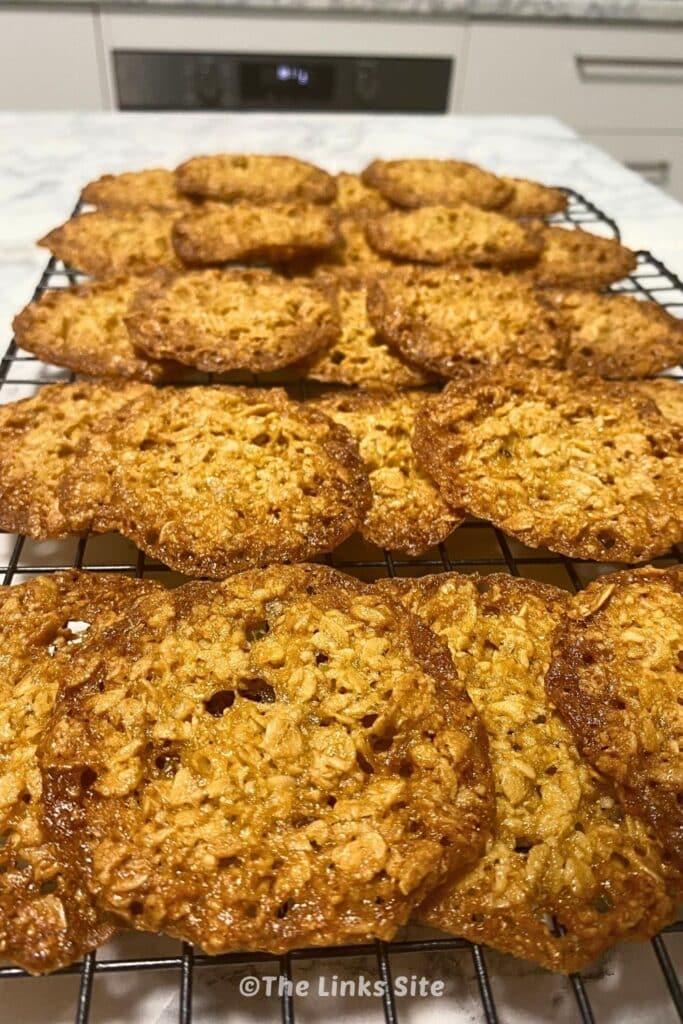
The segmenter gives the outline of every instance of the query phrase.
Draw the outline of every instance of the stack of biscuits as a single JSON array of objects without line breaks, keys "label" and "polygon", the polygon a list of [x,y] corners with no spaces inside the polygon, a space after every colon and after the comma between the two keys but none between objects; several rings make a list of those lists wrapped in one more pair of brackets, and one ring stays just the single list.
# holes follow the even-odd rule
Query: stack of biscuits
[{"label": "stack of biscuits", "polygon": [[642,563],[683,542],[683,390],[676,379],[658,376],[683,359],[683,324],[657,305],[606,289],[633,271],[637,258],[617,241],[546,222],[567,207],[567,192],[453,160],[375,160],[360,174],[332,174],[294,157],[227,154],[189,159],[179,167],[106,175],[83,188],[82,201],[94,207],[49,233],[40,243],[87,281],[43,294],[14,318],[18,346],[79,376],[0,408],[0,528],[38,539],[117,531],[146,554],[192,579],[173,590],[148,580],[75,571],[42,576],[0,592],[0,955],[36,974],[67,965],[121,929],[161,932],[194,943],[210,954],[388,940],[410,919],[565,972],[578,971],[618,940],[651,936],[673,918],[683,890],[683,569],[643,567],[610,572],[573,597],[547,584],[510,576],[449,573],[365,583],[316,562],[358,532],[367,544],[414,557],[441,543],[469,516],[487,521],[528,546],[605,563]]}]

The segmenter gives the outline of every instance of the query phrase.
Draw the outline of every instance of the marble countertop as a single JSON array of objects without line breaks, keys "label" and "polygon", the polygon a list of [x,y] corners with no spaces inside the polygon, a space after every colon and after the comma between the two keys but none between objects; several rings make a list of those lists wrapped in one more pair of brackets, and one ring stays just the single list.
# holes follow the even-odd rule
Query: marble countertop
[{"label": "marble countertop", "polygon": [[374,157],[421,156],[458,156],[494,170],[576,188],[619,223],[625,243],[634,248],[647,248],[683,277],[683,206],[583,140],[555,119],[538,117],[291,115],[254,114],[0,113],[0,330],[9,341],[11,318],[30,298],[48,256],[34,241],[69,216],[83,184],[103,173],[153,166],[173,166],[193,154],[226,150],[287,152],[316,162],[331,170],[360,169]]},{"label": "marble countertop", "polygon": [[32,0],[33,4],[41,4],[52,7],[78,4],[99,7],[193,8],[231,8],[237,10],[303,11],[336,13],[343,12],[371,12],[376,14],[427,17],[498,18],[502,19],[606,21],[648,23],[683,23],[683,0],[99,0],[93,4],[92,0]]}]

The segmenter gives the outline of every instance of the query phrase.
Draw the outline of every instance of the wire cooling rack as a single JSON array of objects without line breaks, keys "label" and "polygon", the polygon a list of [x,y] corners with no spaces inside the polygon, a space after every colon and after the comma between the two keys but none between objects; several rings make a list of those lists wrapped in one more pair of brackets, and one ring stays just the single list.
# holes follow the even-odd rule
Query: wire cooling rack
[{"label": "wire cooling rack", "polygon": [[[188,944],[167,944],[154,956],[155,937],[131,936],[133,954],[117,945],[111,955],[108,947],[57,974],[76,977],[69,1007],[59,1007],[59,1018],[81,1024],[94,1024],[95,1018],[136,1023],[151,1020],[140,1007],[126,1000],[124,1009],[101,1018],[97,1005],[98,987],[114,975],[136,974],[175,979],[175,996],[159,1020],[195,1024],[207,1019],[196,995],[209,971],[223,970],[222,1002],[210,1021],[261,1021],[266,1017],[240,993],[238,982],[249,974],[262,981],[266,975],[283,979],[270,996],[268,1019],[284,1023],[341,1020],[395,1024],[442,1020],[441,1001],[432,995],[419,1004],[400,999],[394,985],[399,970],[411,977],[408,965],[438,963],[444,974],[453,967],[457,984],[469,997],[448,1020],[501,1022],[513,1019],[536,1022],[548,1020],[634,1024],[683,1020],[683,995],[673,960],[683,949],[683,919],[647,943],[624,945],[630,955],[620,973],[608,964],[565,978],[553,976],[454,937],[412,929],[394,941],[297,951],[282,957],[241,952],[213,958],[196,952]],[[528,549],[485,522],[467,521],[443,543],[418,558],[397,558],[354,537],[343,544],[327,562],[367,580],[396,575],[419,575],[449,570],[512,573],[574,590],[618,566],[577,561],[543,550]],[[5,585],[20,583],[35,575],[73,567],[166,579],[170,583],[183,579],[118,536],[89,536],[60,541],[38,542],[12,534],[0,534],[0,571]],[[613,289],[657,302],[683,319],[683,283],[648,251],[639,251],[636,270]],[[70,372],[47,366],[20,349],[13,339],[0,363],[0,404],[29,396],[45,383],[74,378]],[[294,984],[305,967],[310,977],[327,976],[329,989],[335,979],[359,977],[359,971],[383,983],[372,998],[351,1011],[349,1000],[317,1004],[322,1012],[313,1018]],[[566,189],[568,210],[549,219],[554,224],[583,227],[608,237],[619,237],[618,225],[580,194]],[[14,990],[15,981],[29,977],[18,968],[0,965],[0,1018],[14,1022],[21,1014],[26,989]],[[33,296],[77,282],[79,274],[51,258]],[[519,1008],[519,990],[546,989],[536,1012]],[[57,1009],[47,997],[45,1016],[30,1016],[30,1021],[56,1021]],[[653,563],[662,566],[683,561],[683,553],[679,549]],[[296,397],[307,397],[311,387],[301,382],[291,384]],[[32,980],[33,986],[47,986],[52,979]],[[616,992],[606,993],[617,976]],[[142,947],[147,955],[134,955]]]}]

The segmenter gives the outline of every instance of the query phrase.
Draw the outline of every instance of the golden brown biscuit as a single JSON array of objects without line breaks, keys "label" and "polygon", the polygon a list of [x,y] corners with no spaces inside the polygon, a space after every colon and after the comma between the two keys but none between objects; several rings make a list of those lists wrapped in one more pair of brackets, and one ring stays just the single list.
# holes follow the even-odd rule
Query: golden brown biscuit
[{"label": "golden brown biscuit", "polygon": [[181,269],[171,243],[171,229],[177,215],[151,210],[108,210],[104,209],[78,215],[48,233],[37,244],[48,248],[54,256],[76,270],[97,277],[145,274],[160,267]]},{"label": "golden brown biscuit", "polygon": [[350,274],[324,275],[320,272],[316,277],[324,287],[333,290],[340,320],[340,335],[333,344],[302,364],[301,371],[306,378],[328,383],[351,385],[364,389],[401,388],[418,387],[428,383],[433,377],[419,367],[412,365],[391,349],[376,333],[368,317],[366,300],[369,277]]},{"label": "golden brown biscuit", "polygon": [[[56,704],[72,682],[73,654],[82,655],[125,614],[131,600],[142,592],[151,593],[157,585],[117,575],[66,572],[39,576],[17,586],[0,588],[0,742],[0,875],[0,958],[8,959],[34,974],[63,967],[108,939],[116,928],[113,918],[96,910],[84,876],[83,851],[76,845],[67,858],[59,855],[58,833],[62,823],[63,808],[46,809],[53,779],[39,770],[38,749],[43,738],[50,732]],[[69,824],[77,830],[83,827],[82,816],[76,808]]]},{"label": "golden brown biscuit", "polygon": [[337,195],[335,205],[341,215],[356,218],[379,215],[391,209],[391,205],[377,189],[365,184],[360,175],[346,172],[341,172],[336,175],[337,189]]},{"label": "golden brown biscuit", "polygon": [[456,207],[434,206],[408,211],[394,211],[366,222],[365,233],[370,246],[383,255],[398,259],[435,264],[450,263],[495,266],[508,266],[532,260],[538,256],[542,245],[538,232],[500,214],[479,209],[466,202]]},{"label": "golden brown biscuit", "polygon": [[392,269],[397,265],[395,260],[382,256],[368,244],[362,220],[348,216],[340,219],[338,226],[340,238],[333,248],[311,266],[301,267],[301,272],[313,272],[315,277],[320,274],[325,276],[340,271],[344,274],[355,273],[359,275]]},{"label": "golden brown biscuit", "polygon": [[308,204],[284,203],[261,207],[253,204],[237,203],[223,206],[214,204],[202,212],[179,219],[173,227],[173,244],[180,259],[189,266],[200,266],[239,261],[246,262],[286,263],[294,260],[323,255],[334,246],[339,238],[335,211],[329,208]]},{"label": "golden brown biscuit", "polygon": [[617,783],[626,809],[648,823],[681,869],[683,864],[683,730],[681,673],[683,666],[683,566],[674,566],[667,570],[648,568],[601,577],[573,598],[567,618],[558,629],[552,663],[547,678],[548,693],[570,726],[583,755],[603,774]]},{"label": "golden brown biscuit", "polygon": [[662,850],[639,820],[623,814],[609,785],[582,759],[564,722],[545,699],[543,680],[550,659],[552,634],[567,605],[567,594],[546,585],[504,575],[474,576],[452,573],[415,580],[382,581],[381,587],[402,596],[409,609],[423,616],[434,631],[448,642],[459,673],[488,731],[496,789],[497,823],[483,858],[469,872],[429,895],[416,916],[433,926],[560,971],[579,971],[613,942],[651,936],[674,916],[673,875],[662,859]]},{"label": "golden brown biscuit", "polygon": [[417,418],[414,444],[418,457],[438,484],[448,503],[488,520],[531,547],[544,546],[571,557],[611,561],[639,561],[665,552],[683,537],[683,450],[680,432],[660,415],[655,405],[624,384],[573,375],[568,372],[529,368],[517,372],[509,371],[494,382],[485,371],[451,383],[441,395],[427,401]]},{"label": "golden brown biscuit", "polygon": [[300,281],[292,281],[265,270],[204,270],[177,275],[169,275],[152,283],[138,295],[134,309],[125,320],[132,343],[149,357],[170,359],[206,371],[222,372],[240,369],[263,372],[279,369],[334,343],[339,338],[339,323],[335,311],[318,288]]},{"label": "golden brown biscuit", "polygon": [[117,174],[106,174],[86,185],[81,192],[81,200],[99,208],[141,210],[150,208],[165,212],[187,213],[196,208],[197,203],[177,191],[174,172],[160,168],[154,168]]},{"label": "golden brown biscuit", "polygon": [[598,289],[624,278],[635,269],[637,261],[634,253],[614,238],[604,238],[578,228],[549,227],[536,224],[534,228],[539,234],[543,249],[536,263],[524,272],[540,286]]},{"label": "golden brown biscuit", "polygon": [[123,318],[137,293],[147,283],[143,277],[123,277],[46,292],[14,318],[13,327],[18,345],[46,362],[67,367],[75,372],[97,377],[125,378],[151,382],[170,377],[179,372],[179,367],[170,363],[146,358],[132,346]]},{"label": "golden brown biscuit", "polygon": [[57,494],[63,475],[74,462],[79,442],[110,414],[140,396],[154,390],[147,385],[134,383],[80,383],[45,385],[33,397],[0,406],[0,528],[39,539],[64,536],[79,529],[60,508]]},{"label": "golden brown biscuit", "polygon": [[404,159],[391,161],[375,160],[362,172],[362,179],[367,185],[378,189],[383,196],[391,202],[401,207],[443,206],[458,205],[464,201],[478,207],[492,209],[502,206],[512,193],[512,189],[505,181],[473,164],[454,160],[420,159]]},{"label": "golden brown biscuit", "polygon": [[631,296],[617,294],[605,295],[583,290],[566,291],[548,288],[542,295],[567,321],[569,329],[569,348],[567,367],[578,373],[596,374],[608,378],[636,378],[650,376],[679,363],[683,358],[683,321],[676,319],[658,304],[648,301],[640,301]]},{"label": "golden brown biscuit", "polygon": [[398,270],[377,277],[369,284],[367,305],[369,317],[378,334],[405,358],[427,369],[445,376],[453,376],[470,366],[496,367],[512,362],[560,367],[565,362],[566,332],[562,319],[540,301],[531,285],[500,273],[472,268],[412,268]]},{"label": "golden brown biscuit", "polygon": [[678,427],[683,428],[683,381],[679,378],[659,378],[654,380],[639,381],[632,386],[640,393],[653,400],[662,414],[667,419]]},{"label": "golden brown biscuit", "polygon": [[230,154],[193,157],[179,166],[175,173],[178,188],[182,193],[228,202],[242,200],[259,205],[294,202],[309,203],[330,203],[335,199],[337,189],[334,177],[315,165],[289,156]]},{"label": "golden brown biscuit", "polygon": [[320,412],[288,398],[282,389],[254,389],[219,386],[155,390],[107,421],[82,442],[73,471],[67,473],[60,487],[61,508],[78,529],[117,530],[151,555],[180,572],[220,578],[248,567],[276,562],[301,561],[331,550],[358,528],[370,503],[370,488],[358,451],[350,435]]},{"label": "golden brown biscuit", "polygon": [[463,520],[463,514],[447,506],[434,484],[417,462],[411,446],[415,415],[425,396],[424,392],[372,395],[347,394],[340,392],[326,395],[316,401],[315,405],[337,422],[346,427],[356,440],[369,477],[372,494],[372,503],[365,516],[361,531],[366,540],[379,547],[402,552],[415,556],[444,540]]},{"label": "golden brown biscuit", "polygon": [[531,180],[516,178],[504,177],[500,179],[511,187],[512,193],[500,208],[500,212],[512,217],[546,217],[566,210],[568,203],[567,195],[559,189],[547,186]]},{"label": "golden brown biscuit", "polygon": [[82,798],[88,826],[81,839],[91,857],[88,881],[99,902],[132,927],[182,937],[213,954],[239,949],[283,951],[297,947],[391,938],[422,894],[434,883],[474,861],[483,847],[490,822],[492,797],[485,736],[469,699],[455,677],[446,646],[393,598],[322,566],[273,567],[238,575],[221,584],[191,583],[147,602],[129,628],[110,635],[97,671],[73,693],[44,756],[58,779],[76,763],[92,782]]}]

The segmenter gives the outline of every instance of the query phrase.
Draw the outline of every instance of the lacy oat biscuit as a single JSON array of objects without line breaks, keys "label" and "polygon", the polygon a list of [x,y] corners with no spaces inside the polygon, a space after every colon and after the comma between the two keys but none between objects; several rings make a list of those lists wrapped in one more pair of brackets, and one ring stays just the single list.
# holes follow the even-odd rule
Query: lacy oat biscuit
[{"label": "lacy oat biscuit", "polygon": [[62,512],[81,529],[118,530],[149,554],[182,573],[220,578],[248,567],[277,562],[305,560],[333,549],[359,527],[370,501],[370,487],[356,446],[349,434],[317,410],[289,399],[283,390],[217,387],[166,388],[147,394],[118,417],[112,417],[82,441],[77,463],[61,482],[60,497]]},{"label": "lacy oat biscuit", "polygon": [[578,228],[573,229],[535,225],[542,243],[542,249],[537,261],[526,273],[540,286],[598,289],[620,280],[632,272],[636,266],[636,255],[614,238],[604,238]]},{"label": "lacy oat biscuit", "polygon": [[289,156],[279,156],[236,154],[218,154],[192,158],[179,166],[175,173],[177,187],[183,194],[228,202],[244,201],[260,205],[292,202],[330,204],[335,198],[337,189],[334,177],[315,165]]},{"label": "lacy oat biscuit", "polygon": [[79,442],[112,413],[138,397],[153,391],[148,385],[133,383],[80,383],[45,385],[34,397],[0,406],[0,528],[40,539],[63,536],[81,529],[59,506],[58,491],[63,477],[76,458]]},{"label": "lacy oat biscuit", "polygon": [[377,189],[365,183],[360,175],[347,172],[341,172],[336,175],[337,193],[335,204],[341,215],[359,218],[381,214],[389,210],[392,206]]},{"label": "lacy oat biscuit", "polygon": [[382,548],[418,555],[446,538],[462,521],[463,515],[446,505],[435,485],[417,462],[411,446],[415,415],[425,396],[424,391],[396,394],[360,395],[340,392],[326,395],[316,401],[315,405],[349,430],[356,440],[369,477],[372,494],[372,503],[365,516],[361,531],[366,540]]},{"label": "lacy oat biscuit", "polygon": [[126,319],[127,329],[134,346],[153,359],[170,359],[211,373],[242,369],[258,372],[272,371],[286,366],[336,342],[339,336],[339,326],[335,311],[320,290],[302,281],[291,281],[265,270],[204,270],[166,277],[152,283],[139,294],[134,309]]},{"label": "lacy oat biscuit", "polygon": [[683,723],[681,715],[681,677],[683,642],[683,566],[674,566],[666,570],[647,568],[604,576],[573,598],[568,617],[559,628],[552,663],[547,679],[548,692],[572,730],[582,753],[600,772],[617,783],[625,807],[649,824],[679,866],[683,868]]},{"label": "lacy oat biscuit", "polygon": [[[38,747],[52,728],[56,706],[72,681],[73,653],[85,654],[91,644],[125,615],[129,602],[143,591],[149,594],[157,585],[117,575],[68,572],[39,576],[21,585],[0,588],[0,715],[0,857],[0,956],[37,975],[69,964],[108,939],[117,927],[113,917],[97,910],[84,878],[83,852],[76,845],[67,858],[60,855],[58,834],[66,813],[63,807],[47,808],[53,779],[40,769]],[[79,830],[84,821],[76,807],[68,825]]]},{"label": "lacy oat biscuit", "polygon": [[279,264],[306,258],[320,257],[333,248],[339,237],[335,211],[323,206],[299,203],[283,203],[261,206],[240,202],[232,205],[213,204],[205,210],[177,220],[173,228],[173,245],[181,261],[189,266],[201,266],[235,262],[261,262]]},{"label": "lacy oat biscuit", "polygon": [[39,240],[38,244],[49,249],[55,257],[77,270],[95,277],[106,277],[145,274],[158,268],[180,269],[181,265],[174,252],[171,242],[171,230],[178,215],[154,210],[110,210],[106,209],[77,215]]},{"label": "lacy oat biscuit", "polygon": [[306,378],[322,382],[356,386],[362,389],[403,388],[418,387],[430,382],[431,375],[401,357],[376,332],[369,318],[366,303],[369,275],[342,274],[316,274],[316,280],[335,294],[340,323],[340,336],[327,348],[322,350],[301,366]]},{"label": "lacy oat biscuit", "polygon": [[441,395],[427,401],[417,417],[414,444],[419,459],[436,481],[448,503],[488,520],[531,547],[543,546],[572,557],[611,561],[639,561],[661,554],[683,538],[683,460],[680,431],[662,417],[655,405],[626,384],[576,376],[565,372],[529,368],[515,373],[511,370],[494,382],[485,372],[451,383]]},{"label": "lacy oat biscuit", "polygon": [[502,206],[512,193],[512,189],[505,181],[473,164],[454,160],[420,159],[404,159],[391,161],[375,160],[362,172],[362,179],[367,185],[377,189],[390,202],[403,207],[440,206],[458,205],[464,201],[481,208],[496,208]]},{"label": "lacy oat biscuit", "polygon": [[122,277],[101,282],[91,283],[46,292],[14,318],[13,327],[18,345],[46,362],[53,363],[90,376],[124,378],[153,382],[172,376],[179,369],[168,362],[147,358],[134,348],[124,322],[124,317],[137,293],[148,283],[144,277]]},{"label": "lacy oat biscuit", "polygon": [[366,237],[371,247],[384,256],[410,261],[435,264],[449,263],[494,266],[512,266],[534,260],[540,253],[542,245],[537,227],[531,228],[498,213],[479,209],[466,202],[455,207],[430,206],[408,211],[394,211],[368,221],[365,227]]},{"label": "lacy oat biscuit", "polygon": [[547,289],[543,294],[543,299],[551,304],[566,319],[569,330],[569,348],[567,367],[575,372],[594,374],[608,378],[633,378],[648,377],[677,364],[683,359],[683,321],[677,319],[656,303],[649,301],[640,301],[632,296],[615,294],[599,294],[583,290],[568,290]]},{"label": "lacy oat biscuit", "polygon": [[411,268],[379,276],[370,283],[368,291],[368,314],[379,336],[386,341],[403,357],[422,367],[445,376],[455,375],[471,366],[499,367],[511,361],[559,367],[564,361],[566,333],[562,320],[544,305],[529,284],[500,273],[469,268]]},{"label": "lacy oat biscuit", "polygon": [[566,210],[568,203],[567,195],[559,189],[547,186],[527,179],[502,177],[502,180],[511,187],[512,193],[499,209],[501,213],[511,217],[534,217],[543,218]]},{"label": "lacy oat biscuit", "polygon": [[503,575],[477,576],[450,573],[417,580],[384,580],[380,586],[400,595],[410,610],[422,616],[435,632],[448,642],[459,674],[481,716],[488,734],[496,789],[496,826],[483,857],[471,870],[428,896],[416,914],[422,922],[563,972],[581,970],[609,945],[621,940],[650,937],[675,914],[675,876],[663,861],[661,848],[640,821],[622,812],[609,783],[599,777],[580,756],[568,728],[545,698],[544,675],[550,660],[553,631],[565,613],[568,595],[544,584]]},{"label": "lacy oat biscuit", "polygon": [[244,949],[280,952],[297,947],[391,938],[422,894],[438,880],[473,862],[481,850],[489,827],[492,800],[485,737],[469,699],[454,676],[447,648],[396,600],[322,566],[275,567],[238,575],[221,584],[192,583],[151,599],[128,629],[111,634],[99,670],[74,692],[43,756],[56,776],[55,794],[75,763],[92,781],[82,799],[87,826],[82,839],[89,854],[88,882],[98,902],[132,927],[182,937],[212,954]]},{"label": "lacy oat biscuit", "polygon": [[139,171],[116,174],[106,174],[84,186],[81,195],[81,200],[98,208],[133,210],[155,209],[163,212],[180,213],[192,211],[196,206],[196,202],[178,192],[173,171],[160,168],[153,168]]},{"label": "lacy oat biscuit", "polygon": [[678,427],[683,428],[683,381],[679,378],[658,378],[653,380],[639,381],[633,385],[637,392],[653,400],[662,414],[667,419]]}]

